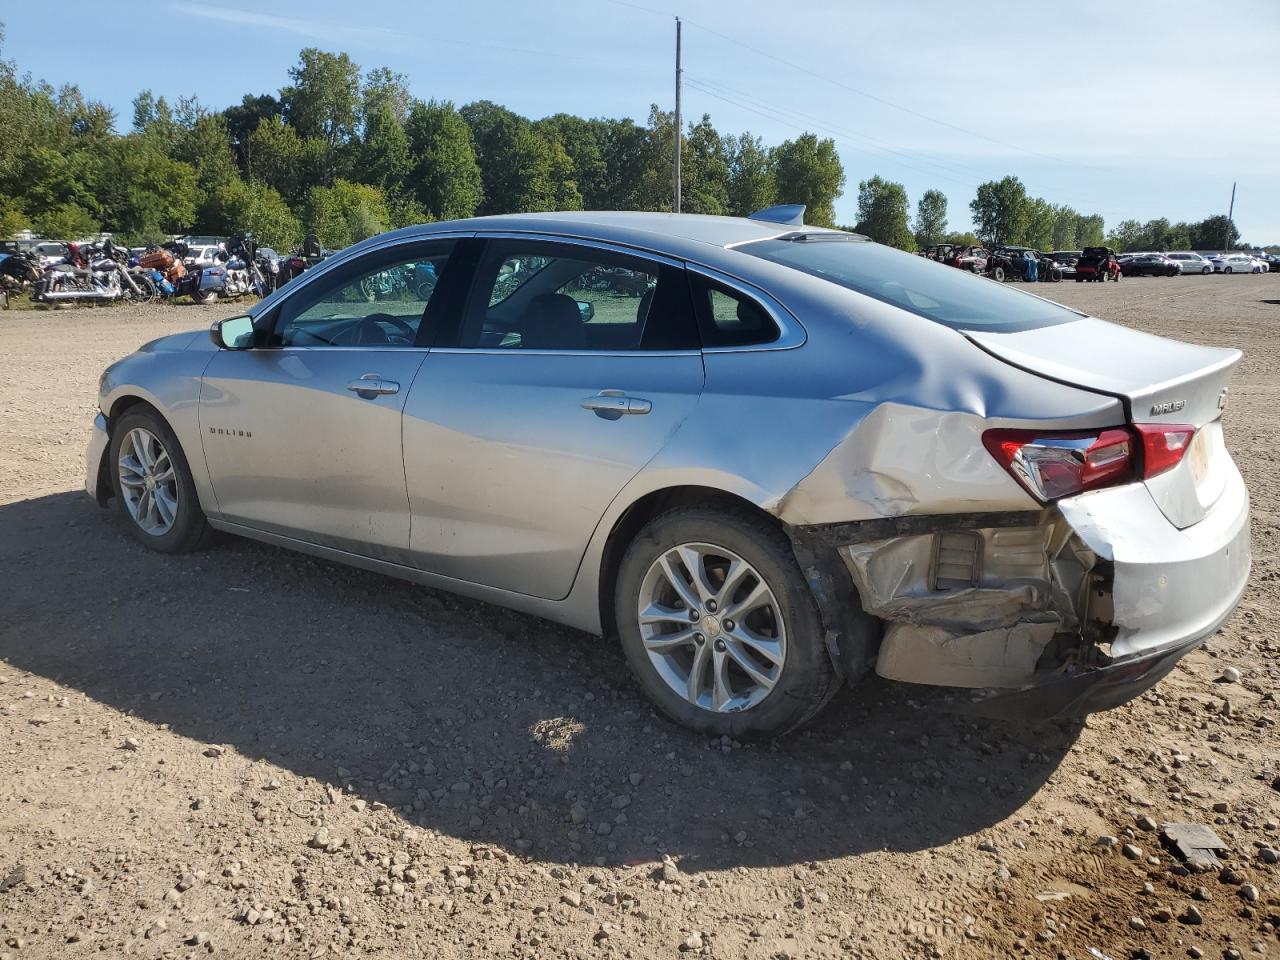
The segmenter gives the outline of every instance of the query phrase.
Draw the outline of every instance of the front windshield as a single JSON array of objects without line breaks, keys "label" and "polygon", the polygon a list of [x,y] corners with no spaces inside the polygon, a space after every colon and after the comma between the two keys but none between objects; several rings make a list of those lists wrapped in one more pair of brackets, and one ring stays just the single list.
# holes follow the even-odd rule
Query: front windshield
[{"label": "front windshield", "polygon": [[974,274],[872,242],[850,239],[769,239],[741,245],[735,249],[808,273],[952,328],[1010,332],[1069,322],[1079,318],[1082,314]]}]

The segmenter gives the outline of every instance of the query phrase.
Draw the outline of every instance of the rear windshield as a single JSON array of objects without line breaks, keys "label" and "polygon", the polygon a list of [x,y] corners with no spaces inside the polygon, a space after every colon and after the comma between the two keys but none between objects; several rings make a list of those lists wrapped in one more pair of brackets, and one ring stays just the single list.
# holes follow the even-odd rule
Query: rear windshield
[{"label": "rear windshield", "polygon": [[807,240],[770,239],[742,245],[735,249],[808,273],[952,328],[1010,332],[1070,322],[1084,315],[972,273],[871,242],[851,239]]}]

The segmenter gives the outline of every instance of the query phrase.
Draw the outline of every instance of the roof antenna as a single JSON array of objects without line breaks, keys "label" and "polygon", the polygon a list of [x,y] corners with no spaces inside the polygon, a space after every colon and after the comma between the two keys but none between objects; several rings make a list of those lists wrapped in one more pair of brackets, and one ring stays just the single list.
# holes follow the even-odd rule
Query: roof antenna
[{"label": "roof antenna", "polygon": [[804,225],[803,217],[806,210],[806,204],[785,204],[771,206],[757,211],[749,215],[748,219],[788,225],[800,226]]}]

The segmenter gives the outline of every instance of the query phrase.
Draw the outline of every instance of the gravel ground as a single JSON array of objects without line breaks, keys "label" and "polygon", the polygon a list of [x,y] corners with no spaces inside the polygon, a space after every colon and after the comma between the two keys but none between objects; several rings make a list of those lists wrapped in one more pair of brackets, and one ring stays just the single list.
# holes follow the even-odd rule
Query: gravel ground
[{"label": "gravel ground", "polygon": [[[873,680],[842,695],[808,732],[772,744],[709,742],[658,719],[631,683],[616,645],[499,609],[243,541],[229,540],[202,553],[169,559],[146,551],[81,493],[83,445],[101,367],[156,335],[204,325],[230,308],[172,306],[0,314],[0,884],[0,958],[111,956],[677,957],[1251,957],[1280,955],[1277,717],[1277,485],[1280,276],[1156,279],[1040,288],[1103,317],[1177,338],[1237,346],[1248,354],[1234,381],[1226,436],[1254,496],[1254,570],[1252,587],[1229,626],[1140,701],[1085,721],[1030,728],[970,716],[929,692]],[[1227,872],[1190,873],[1162,848],[1155,826],[1171,820],[1210,824],[1227,844]]]}]

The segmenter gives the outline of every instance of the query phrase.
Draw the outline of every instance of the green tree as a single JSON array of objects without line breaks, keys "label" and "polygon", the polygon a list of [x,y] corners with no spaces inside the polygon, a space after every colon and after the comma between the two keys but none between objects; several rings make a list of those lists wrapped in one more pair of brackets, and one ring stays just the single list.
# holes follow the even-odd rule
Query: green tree
[{"label": "green tree", "polygon": [[277,191],[263,183],[242,181],[237,179],[215,189],[206,204],[203,226],[212,233],[227,235],[239,231],[251,233],[259,244],[272,247],[278,250],[287,250],[297,246],[302,237],[302,225]]},{"label": "green tree", "polygon": [[1077,222],[1076,244],[1075,248],[1081,248],[1087,246],[1099,246],[1103,244],[1104,230],[1104,221],[1101,215],[1080,216]]},{"label": "green tree", "polygon": [[482,178],[473,147],[471,129],[450,103],[433,101],[426,103],[414,101],[406,126],[413,165],[409,179],[418,203],[429,217],[441,220],[466,218],[474,215],[482,199]]},{"label": "green tree", "polygon": [[308,194],[306,225],[308,232],[315,233],[325,245],[339,248],[347,246],[389,229],[390,217],[385,198],[379,189],[371,185],[339,180],[330,187],[313,187]]},{"label": "green tree", "polygon": [[101,163],[96,178],[94,193],[102,211],[101,219],[105,228],[131,241],[150,242],[190,229],[195,220],[197,187],[196,170],[188,164],[168,157],[143,137],[130,136],[116,140],[100,153]]},{"label": "green tree", "polygon": [[774,162],[777,200],[782,203],[804,203],[807,208],[805,219],[807,223],[822,226],[834,226],[834,202],[839,196],[845,183],[845,176],[833,139],[818,139],[815,134],[806,133],[793,140],[787,141],[775,148],[773,158]]},{"label": "green tree", "polygon": [[918,201],[914,227],[916,243],[921,247],[941,242],[947,231],[947,199],[945,194],[935,188],[924,192]]},{"label": "green tree", "polygon": [[735,138],[730,138],[726,141],[729,175],[728,185],[729,213],[735,216],[745,216],[774,204],[776,195],[776,186],[774,172],[774,159],[759,137],[754,137],[747,131]]},{"label": "green tree", "polygon": [[1041,198],[1028,198],[1026,207],[1027,217],[1021,242],[1040,251],[1052,249],[1054,228],[1057,218],[1057,210],[1047,201]]},{"label": "green tree", "polygon": [[542,211],[556,208],[556,193],[552,167],[552,152],[547,142],[536,133],[528,120],[488,100],[464,105],[459,113],[471,128],[483,185],[483,199],[479,212],[485,214]]},{"label": "green tree", "polygon": [[682,151],[682,199],[685,212],[714,215],[727,215],[730,210],[729,184],[730,176],[728,153],[724,140],[712,124],[710,116],[705,113],[697,124],[690,124]]},{"label": "green tree", "polygon": [[975,231],[985,244],[992,246],[1020,243],[1027,226],[1028,211],[1025,187],[1017,177],[1007,176],[999,181],[988,181],[979,186],[974,200],[970,204]]},{"label": "green tree", "polygon": [[96,218],[85,209],[75,204],[61,204],[51,208],[46,208],[39,213],[32,222],[32,226],[35,231],[44,236],[69,239],[77,239],[91,236],[99,232],[101,226]]},{"label": "green tree", "polygon": [[197,185],[201,201],[219,187],[238,179],[239,173],[230,145],[230,138],[225,119],[220,115],[202,115],[191,128],[182,133],[171,155],[175,159],[187,163],[196,171]]},{"label": "green tree", "polygon": [[296,205],[305,194],[305,189],[300,182],[302,172],[304,147],[295,129],[284,123],[280,117],[272,116],[262,120],[247,141],[248,175],[251,179],[260,180],[278,191],[292,204]]},{"label": "green tree", "polygon": [[371,118],[378,116],[384,108],[388,109],[393,117],[402,124],[409,113],[412,98],[408,88],[408,78],[403,74],[392,71],[384,66],[370,70],[366,75],[361,91],[361,113],[366,127]]},{"label": "green tree", "polygon": [[1149,237],[1142,223],[1133,218],[1119,222],[1106,239],[1107,245],[1121,252],[1145,250],[1149,247]]},{"label": "green tree", "polygon": [[875,241],[907,250],[915,250],[915,241],[908,224],[909,203],[904,186],[899,183],[885,180],[877,175],[859,184],[858,203],[859,221],[855,230]]},{"label": "green tree", "polygon": [[1233,221],[1224,215],[1216,215],[1207,218],[1192,226],[1191,235],[1191,245],[1194,249],[1211,250],[1234,249],[1240,238],[1240,234]]},{"label": "green tree", "polygon": [[280,91],[285,118],[302,139],[317,138],[332,147],[350,140],[356,131],[361,105],[360,69],[345,53],[333,54],[314,48],[305,48],[299,53],[299,63],[288,70],[293,83]]},{"label": "green tree", "polygon": [[0,238],[10,237],[19,231],[25,229],[29,226],[29,220],[21,207],[15,199],[0,195]]},{"label": "green tree", "polygon": [[243,174],[248,175],[251,167],[251,158],[249,148],[249,138],[265,119],[282,116],[282,108],[278,99],[268,94],[255,95],[245,94],[240,104],[226,109],[223,114],[238,164]]},{"label": "green tree", "polygon": [[534,125],[536,131],[550,143],[558,143],[572,163],[572,171],[561,171],[562,182],[572,181],[584,207],[588,209],[604,209],[608,207],[606,199],[609,191],[608,170],[605,154],[608,121],[590,120],[562,113],[537,121]]},{"label": "green tree", "polygon": [[360,161],[358,165],[361,180],[379,187],[387,194],[403,190],[405,180],[413,166],[409,138],[400,119],[396,116],[390,103],[384,103],[366,121],[364,135],[359,149]]}]

